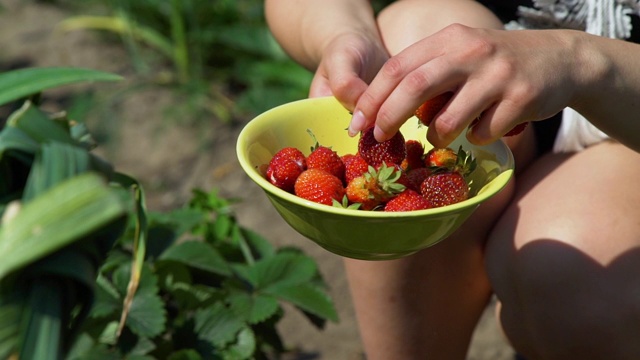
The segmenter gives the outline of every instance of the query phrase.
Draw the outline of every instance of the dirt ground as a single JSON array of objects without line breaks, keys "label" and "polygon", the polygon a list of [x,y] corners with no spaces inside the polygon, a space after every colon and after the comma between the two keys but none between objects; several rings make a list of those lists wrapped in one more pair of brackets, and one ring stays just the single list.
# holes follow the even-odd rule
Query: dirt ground
[{"label": "dirt ground", "polygon": [[[175,100],[168,90],[156,87],[117,97],[109,106],[111,117],[90,118],[90,128],[100,133],[105,141],[99,149],[103,156],[118,169],[141,180],[147,192],[149,209],[164,210],[181,205],[190,195],[190,190],[195,187],[204,189],[219,188],[222,196],[239,197],[245,200],[234,208],[241,223],[265,236],[277,245],[293,245],[301,248],[317,260],[338,309],[340,322],[336,324],[331,323],[322,331],[317,330],[295,311],[288,308],[280,329],[286,344],[300,348],[302,353],[297,359],[326,359],[349,360],[362,359],[362,350],[341,258],[324,250],[295,232],[277,215],[260,189],[245,176],[236,160],[235,149],[236,138],[243,125],[221,126],[213,120],[208,124],[195,126],[167,121],[164,114],[168,106]],[[118,73],[130,81],[136,77],[127,54],[119,46],[104,44],[93,33],[77,32],[61,34],[54,31],[57,23],[69,15],[55,7],[26,0],[0,0],[4,12],[0,12],[0,65],[5,68],[9,65],[28,64],[32,66],[78,66]],[[491,360],[513,359],[514,355],[497,328],[490,305],[475,332],[468,359]],[[98,93],[115,94],[119,85],[101,84],[95,86]]]}]

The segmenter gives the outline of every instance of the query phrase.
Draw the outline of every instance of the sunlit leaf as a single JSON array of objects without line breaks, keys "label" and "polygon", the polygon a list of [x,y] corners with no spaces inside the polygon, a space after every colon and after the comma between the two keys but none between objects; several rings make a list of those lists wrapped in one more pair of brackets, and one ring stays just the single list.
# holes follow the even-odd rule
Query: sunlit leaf
[{"label": "sunlit leaf", "polygon": [[48,89],[74,83],[84,82],[115,81],[123,79],[120,76],[113,74],[95,70],[80,68],[56,67],[33,68],[14,70],[0,74],[0,101],[0,105],[5,104],[42,91]]},{"label": "sunlit leaf", "polygon": [[103,179],[93,173],[87,173],[64,181],[49,190],[38,197],[23,205],[17,215],[10,221],[2,224],[0,231],[0,253],[4,257],[0,265],[0,279],[10,272],[36,260],[79,239],[106,224],[125,214],[125,208],[119,196],[106,185]]}]

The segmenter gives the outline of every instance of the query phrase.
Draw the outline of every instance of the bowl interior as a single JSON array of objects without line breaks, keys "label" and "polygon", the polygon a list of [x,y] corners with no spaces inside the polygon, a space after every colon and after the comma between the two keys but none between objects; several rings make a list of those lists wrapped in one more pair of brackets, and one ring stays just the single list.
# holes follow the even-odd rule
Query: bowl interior
[{"label": "bowl interior", "polygon": [[[312,132],[319,143],[330,147],[341,155],[357,152],[358,137],[349,137],[346,129],[352,116],[334,97],[326,97],[302,100],[279,106],[263,113],[248,123],[242,131],[237,142],[238,160],[248,176],[264,190],[280,214],[297,231],[331,251],[340,255],[358,258],[390,258],[403,256],[435,243],[452,232],[481,203],[502,189],[512,175],[514,165],[511,152],[501,141],[485,146],[476,146],[469,143],[463,135],[450,145],[456,150],[460,146],[473,153],[478,162],[477,170],[473,173],[471,185],[473,197],[460,203],[440,208],[417,211],[393,213],[342,209],[310,202],[279,189],[269,183],[261,174],[258,168],[267,163],[276,152],[286,146],[296,147],[308,155],[315,142],[308,132]],[[405,138],[419,140],[428,148],[432,147],[426,140],[427,127],[418,125],[418,120],[414,118],[407,121],[400,130]],[[397,230],[403,232],[403,241],[390,243],[387,239],[377,239],[375,234],[391,234]],[[368,233],[367,237],[361,236],[363,232]]]}]

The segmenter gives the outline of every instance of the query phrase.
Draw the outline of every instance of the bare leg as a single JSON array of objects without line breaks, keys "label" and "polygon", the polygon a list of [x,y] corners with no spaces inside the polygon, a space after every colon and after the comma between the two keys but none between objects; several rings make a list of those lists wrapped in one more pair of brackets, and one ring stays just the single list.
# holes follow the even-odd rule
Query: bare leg
[{"label": "bare leg", "polygon": [[499,314],[505,333],[519,352],[532,359],[640,359],[640,351],[640,272],[640,192],[637,187],[640,176],[640,155],[618,144],[602,143],[572,156],[548,155],[532,165],[519,183],[515,200],[496,227],[487,249],[487,266],[492,284],[501,303]]},{"label": "bare leg", "polygon": [[[513,192],[513,183],[507,189],[477,210],[461,229],[443,242],[410,257],[392,261],[372,262],[344,259],[365,351],[369,360],[382,359],[465,359],[471,334],[492,292],[485,273],[483,256],[485,240],[494,223],[508,204]],[[394,3],[385,9],[377,19],[381,35],[389,52],[395,54],[412,43],[454,22],[480,27],[502,27],[501,23],[490,12],[474,1],[462,0],[402,0]],[[533,141],[531,131],[522,137],[510,140],[518,161],[530,158]],[[451,10],[443,14],[443,7]]]},{"label": "bare leg", "polygon": [[427,356],[434,359],[464,359],[472,332],[491,294],[491,290],[483,266],[483,247],[484,235],[489,231],[493,219],[497,218],[501,209],[508,200],[509,191],[505,191],[491,203],[476,211],[465,227],[446,240],[413,256],[393,261],[371,262],[346,259],[345,263],[367,359],[423,359]]}]

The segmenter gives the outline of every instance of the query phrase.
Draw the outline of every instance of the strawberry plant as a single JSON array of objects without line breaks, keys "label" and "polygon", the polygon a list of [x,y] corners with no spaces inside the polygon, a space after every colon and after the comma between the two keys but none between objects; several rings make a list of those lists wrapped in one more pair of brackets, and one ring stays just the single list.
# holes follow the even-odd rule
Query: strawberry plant
[{"label": "strawberry plant", "polygon": [[233,201],[222,198],[214,191],[194,190],[192,200],[183,208],[165,214],[146,211],[143,188],[133,177],[116,171],[113,166],[91,152],[96,145],[83,123],[69,119],[65,114],[50,114],[38,107],[38,93],[50,88],[82,81],[114,81],[119,76],[85,69],[51,68],[47,69],[25,69],[0,74],[0,105],[19,103],[19,109],[1,122],[0,141],[0,338],[0,358],[31,359],[258,359],[278,355],[287,350],[275,327],[284,314],[281,302],[289,302],[306,314],[311,322],[320,327],[328,320],[337,321],[337,315],[314,261],[295,248],[276,249],[258,234],[239,225],[231,209]]}]

